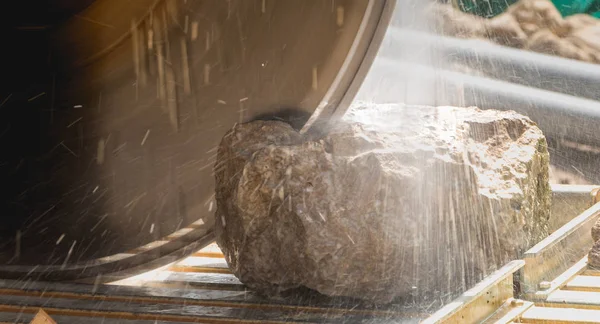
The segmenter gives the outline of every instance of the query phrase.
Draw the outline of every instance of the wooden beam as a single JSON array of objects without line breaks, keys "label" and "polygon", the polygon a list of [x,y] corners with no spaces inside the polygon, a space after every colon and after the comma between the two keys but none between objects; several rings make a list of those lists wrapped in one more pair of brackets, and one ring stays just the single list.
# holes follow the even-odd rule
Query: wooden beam
[{"label": "wooden beam", "polygon": [[524,261],[520,260],[516,260],[510,262],[484,279],[475,286],[422,322],[424,324],[442,323],[447,324],[458,323],[480,323],[494,313],[502,305],[509,299],[513,297],[513,274],[524,266]]},{"label": "wooden beam", "polygon": [[567,308],[534,307],[532,307],[523,314],[520,319],[520,323],[533,323],[556,324],[567,324],[600,323],[600,310],[591,310]]},{"label": "wooden beam", "polygon": [[579,261],[577,263],[550,282],[549,288],[541,289],[532,294],[525,294],[525,299],[536,301],[544,301],[550,294],[566,285],[574,278],[580,274],[587,269],[587,255]]},{"label": "wooden beam", "polygon": [[521,270],[521,288],[523,293],[528,294],[533,294],[541,289],[547,289],[539,286],[543,282],[549,283],[586,255],[593,243],[590,233],[591,228],[600,216],[600,203],[597,203],[591,207],[540,242],[533,247],[524,254],[525,265]]},{"label": "wooden beam", "polygon": [[33,319],[30,323],[31,324],[57,324],[43,309],[39,309],[39,310]]}]

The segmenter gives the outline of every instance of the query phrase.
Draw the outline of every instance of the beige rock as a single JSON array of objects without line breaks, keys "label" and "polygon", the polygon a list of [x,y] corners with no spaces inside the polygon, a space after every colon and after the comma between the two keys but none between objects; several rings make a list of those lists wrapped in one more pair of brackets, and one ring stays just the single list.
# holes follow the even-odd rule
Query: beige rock
[{"label": "beige rock", "polygon": [[522,29],[520,25],[512,15],[508,14],[503,14],[487,21],[486,22],[486,37],[496,43],[507,46],[520,48],[523,47],[527,39],[527,34]]},{"label": "beige rock", "polygon": [[438,3],[433,3],[426,12],[429,15],[427,16],[433,23],[434,29],[440,34],[462,38],[475,38],[484,37],[486,32],[485,24],[485,20],[479,17],[456,10],[452,6]]},{"label": "beige rock", "polygon": [[587,14],[575,14],[577,15],[572,15],[564,18],[567,25],[568,25],[571,32],[574,31],[590,26],[598,25],[598,20],[595,18]]},{"label": "beige rock", "polygon": [[513,112],[483,111],[473,108],[438,108],[389,105],[355,109],[324,136],[316,139],[304,138],[282,122],[255,122],[235,126],[223,139],[219,148],[215,173],[217,186],[217,240],[233,273],[250,288],[268,294],[303,286],[331,296],[351,296],[385,304],[400,296],[448,298],[467,289],[484,276],[509,261],[520,257],[521,253],[546,235],[550,201],[548,178],[548,153],[544,136],[531,120]]},{"label": "beige rock", "polygon": [[591,249],[588,255],[588,265],[593,268],[600,269],[600,240],[597,240]]},{"label": "beige rock", "polygon": [[591,233],[593,241],[596,242],[600,240],[600,218],[594,225],[591,230]]},{"label": "beige rock", "polygon": [[543,29],[547,29],[556,35],[563,36],[569,33],[569,26],[558,11],[554,5],[550,0],[521,0],[508,8],[506,13],[513,16],[521,26],[521,27],[526,34],[530,35],[534,34]]},{"label": "beige rock", "polygon": [[541,30],[530,37],[525,48],[536,52],[554,55],[584,61],[592,61],[590,54],[574,45],[569,40],[560,38],[547,29],[545,30]]},{"label": "beige rock", "polygon": [[590,61],[600,63],[600,24],[596,23],[596,24],[586,26],[573,31],[566,39],[576,46],[581,50],[585,52],[592,57]]},{"label": "beige rock", "polygon": [[588,62],[600,63],[600,24],[597,19],[585,14],[575,15],[563,18],[550,0],[521,0],[508,8],[506,12],[492,19],[486,19],[461,12],[449,5],[437,4],[432,6],[430,12],[438,31],[449,36],[469,38],[484,38],[502,45],[518,48],[523,48],[534,51]]}]

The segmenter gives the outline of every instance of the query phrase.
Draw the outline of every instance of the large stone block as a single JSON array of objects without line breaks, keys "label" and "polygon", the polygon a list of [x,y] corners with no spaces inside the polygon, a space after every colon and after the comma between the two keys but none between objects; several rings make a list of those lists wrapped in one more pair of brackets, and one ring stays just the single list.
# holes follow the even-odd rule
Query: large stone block
[{"label": "large stone block", "polygon": [[438,299],[464,291],[487,274],[514,259],[547,234],[550,200],[548,177],[549,160],[546,141],[540,129],[528,118],[513,112],[445,107],[412,107],[386,105],[354,109],[323,136],[304,136],[282,122],[260,121],[236,125],[223,139],[219,148],[216,168],[217,240],[233,273],[249,287],[267,294],[304,286],[332,296],[350,296],[385,304],[400,296],[434,296]]}]

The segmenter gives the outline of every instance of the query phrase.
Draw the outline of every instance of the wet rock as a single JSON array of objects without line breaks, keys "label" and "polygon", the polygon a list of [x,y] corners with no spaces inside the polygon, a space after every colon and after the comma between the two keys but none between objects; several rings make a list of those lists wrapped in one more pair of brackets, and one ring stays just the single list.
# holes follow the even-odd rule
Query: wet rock
[{"label": "wet rock", "polygon": [[600,240],[600,218],[594,225],[591,230],[591,233],[593,241],[596,242]]},{"label": "wet rock", "polygon": [[588,265],[593,268],[600,269],[600,240],[597,240],[590,251],[588,255]]},{"label": "wet rock", "polygon": [[223,139],[219,148],[215,172],[217,185],[217,240],[233,273],[249,287],[265,294],[275,294],[291,288],[306,287],[331,296],[350,296],[385,304],[397,297],[448,298],[467,289],[487,274],[513,259],[546,235],[550,203],[550,188],[548,182],[548,153],[545,137],[531,120],[514,112],[482,111],[475,108],[438,108],[389,105],[354,109],[324,136],[317,138],[302,136],[285,124],[275,121],[236,125]]}]

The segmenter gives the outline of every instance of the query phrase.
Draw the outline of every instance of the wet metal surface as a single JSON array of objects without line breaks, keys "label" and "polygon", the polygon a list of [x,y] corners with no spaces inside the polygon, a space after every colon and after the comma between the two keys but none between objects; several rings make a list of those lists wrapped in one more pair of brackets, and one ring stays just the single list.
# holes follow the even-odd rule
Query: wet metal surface
[{"label": "wet metal surface", "polygon": [[[282,118],[300,128],[318,106],[325,117],[334,109],[362,61],[385,1],[338,0],[334,1],[272,0],[192,1],[151,0],[129,1],[104,0],[96,2],[61,26],[41,31],[3,31],[13,52],[3,54],[2,64],[7,72],[2,77],[7,86],[0,88],[0,145],[3,149],[0,159],[0,172],[3,182],[0,204],[5,219],[0,226],[0,264],[61,267],[125,251],[159,239],[200,220],[210,228],[214,211],[213,169],[217,145],[225,131],[235,123],[260,118]],[[348,75],[340,79],[339,71]]]},{"label": "wet metal surface", "polygon": [[107,323],[119,322],[130,323],[188,323],[192,322],[209,323],[221,322],[232,323],[268,322],[279,323],[288,322],[307,323],[386,323],[393,321],[416,323],[427,316],[428,312],[418,312],[410,305],[374,305],[347,298],[329,298],[310,291],[296,292],[276,298],[266,298],[249,291],[223,266],[224,260],[212,244],[189,258],[175,264],[166,269],[154,271],[107,285],[94,285],[0,280],[0,320],[30,320],[40,307],[60,323],[78,323],[82,321],[93,323],[105,319]]}]

